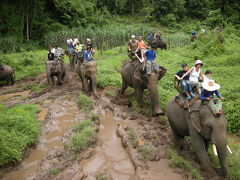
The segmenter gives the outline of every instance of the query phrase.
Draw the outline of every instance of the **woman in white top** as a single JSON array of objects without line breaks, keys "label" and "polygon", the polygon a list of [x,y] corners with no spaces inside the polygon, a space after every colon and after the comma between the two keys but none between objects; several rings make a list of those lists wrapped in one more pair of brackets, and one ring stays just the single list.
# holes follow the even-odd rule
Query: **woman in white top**
[{"label": "woman in white top", "polygon": [[190,74],[189,80],[192,84],[192,85],[197,87],[199,93],[200,95],[201,89],[200,91],[201,83],[200,84],[199,80],[203,80],[204,79],[204,75],[201,70],[201,68],[203,65],[201,61],[202,60],[196,60],[195,65],[195,66],[189,69],[181,78],[181,81],[186,75]]}]

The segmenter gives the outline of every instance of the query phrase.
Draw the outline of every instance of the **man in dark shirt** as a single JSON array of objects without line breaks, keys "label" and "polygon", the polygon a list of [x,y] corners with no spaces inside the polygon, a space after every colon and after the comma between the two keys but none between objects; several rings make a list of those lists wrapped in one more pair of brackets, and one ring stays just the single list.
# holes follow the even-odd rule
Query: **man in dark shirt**
[{"label": "man in dark shirt", "polygon": [[180,81],[182,76],[188,71],[188,67],[186,63],[182,64],[182,70],[181,70],[174,75],[174,76],[178,81],[179,79],[179,85],[181,85],[182,90],[184,94],[185,94],[188,100],[189,100],[193,97],[195,96],[192,92],[192,85],[190,81],[189,80],[189,75],[185,76],[183,80],[181,81]]},{"label": "man in dark shirt", "polygon": [[48,57],[48,61],[50,61],[54,60],[54,54],[55,53],[51,52],[51,50],[49,50]]}]

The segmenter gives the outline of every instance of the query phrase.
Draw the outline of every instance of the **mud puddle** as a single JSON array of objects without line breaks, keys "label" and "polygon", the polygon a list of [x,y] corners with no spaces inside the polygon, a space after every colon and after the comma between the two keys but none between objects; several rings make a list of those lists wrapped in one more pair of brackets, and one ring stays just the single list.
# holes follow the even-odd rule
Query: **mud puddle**
[{"label": "mud puddle", "polygon": [[113,112],[107,109],[105,115],[101,117],[100,122],[101,122],[100,129],[99,134],[98,132],[98,137],[101,143],[101,145],[97,151],[95,155],[88,159],[86,159],[80,162],[80,167],[82,167],[83,171],[87,173],[88,177],[87,179],[91,180],[91,179],[95,180],[96,175],[101,173],[105,173],[110,175],[112,179],[124,180],[131,179],[135,174],[135,169],[127,154],[122,146],[121,140],[117,136],[116,132],[118,124],[117,120],[114,119]]},{"label": "mud puddle", "polygon": [[[30,180],[35,179],[37,173],[43,169],[46,171],[50,171],[48,170],[46,164],[42,161],[46,161],[46,157],[54,152],[59,149],[63,149],[62,143],[64,134],[68,131],[77,119],[78,108],[76,104],[67,100],[64,101],[60,98],[59,98],[52,102],[48,100],[43,103],[44,108],[40,108],[41,111],[38,115],[38,120],[41,121],[45,120],[47,114],[50,112],[50,115],[47,120],[48,120],[43,126],[43,131],[36,146],[22,162],[13,170],[3,175],[3,180]],[[48,164],[52,163],[50,161]]]},{"label": "mud puddle", "polygon": [[12,104],[13,103],[17,103],[21,101],[21,99],[27,97],[30,93],[32,91],[28,90],[23,91],[14,93],[11,93],[3,95],[0,96],[0,102],[6,101],[11,99]]}]

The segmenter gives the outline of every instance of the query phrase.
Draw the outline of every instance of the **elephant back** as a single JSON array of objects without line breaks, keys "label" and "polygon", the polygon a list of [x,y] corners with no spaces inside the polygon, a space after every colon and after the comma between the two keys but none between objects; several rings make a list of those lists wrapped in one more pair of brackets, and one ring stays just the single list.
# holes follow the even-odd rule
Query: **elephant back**
[{"label": "elephant back", "polygon": [[86,63],[82,63],[80,66],[80,70],[82,74],[86,74],[85,73],[90,71],[93,72],[97,70],[97,67],[95,66],[97,66],[95,61],[90,61]]},{"label": "elephant back", "polygon": [[13,71],[12,67],[7,65],[3,65],[3,70],[0,70],[0,78],[1,80],[5,80],[5,78],[11,75],[13,75]]}]

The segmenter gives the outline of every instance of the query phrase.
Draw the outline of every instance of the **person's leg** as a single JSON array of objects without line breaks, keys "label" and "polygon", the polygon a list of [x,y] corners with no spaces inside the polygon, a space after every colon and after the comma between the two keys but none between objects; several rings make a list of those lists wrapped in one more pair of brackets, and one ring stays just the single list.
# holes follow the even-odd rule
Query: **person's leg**
[{"label": "person's leg", "polygon": [[147,69],[147,74],[151,74],[151,62],[147,61],[146,67]]},{"label": "person's leg", "polygon": [[188,100],[192,98],[191,97],[188,92],[188,89],[187,82],[184,80],[183,79],[181,85],[182,83],[182,89],[184,94],[186,94],[186,97]]},{"label": "person's leg", "polygon": [[186,81],[186,85],[188,89],[188,91],[191,97],[193,98],[195,95],[192,91],[192,83],[190,81]]},{"label": "person's leg", "polygon": [[222,101],[219,99],[215,99],[217,100],[214,100],[216,111],[217,112],[221,111],[222,109]]},{"label": "person's leg", "polygon": [[208,101],[208,104],[207,104],[211,111],[215,114],[216,114],[216,106],[213,100]]},{"label": "person's leg", "polygon": [[159,67],[156,62],[157,61],[153,61],[152,63],[155,70],[158,71],[159,71]]}]

